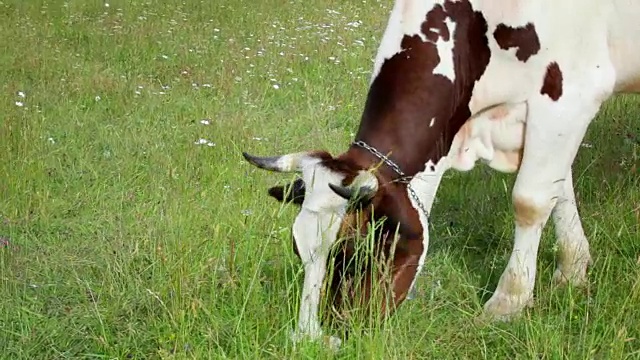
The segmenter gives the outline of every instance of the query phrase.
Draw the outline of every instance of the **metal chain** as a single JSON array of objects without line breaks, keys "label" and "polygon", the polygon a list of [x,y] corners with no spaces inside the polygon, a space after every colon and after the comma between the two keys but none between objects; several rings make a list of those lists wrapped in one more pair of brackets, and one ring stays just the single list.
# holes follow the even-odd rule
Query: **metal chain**
[{"label": "metal chain", "polygon": [[354,141],[353,144],[362,147],[366,149],[374,155],[382,160],[389,166],[397,173],[402,177],[405,177],[405,175],[402,171],[399,166],[392,161],[385,155],[380,152],[376,149],[370,146],[364,142],[359,140],[358,141]]},{"label": "metal chain", "polygon": [[407,187],[412,197],[420,208],[423,213],[428,220],[429,218],[429,214],[424,205],[418,197],[413,188],[409,183],[407,183]]},{"label": "metal chain", "polygon": [[386,164],[396,172],[400,176],[399,181],[407,184],[407,187],[411,196],[415,201],[427,219],[429,218],[429,214],[424,205],[418,197],[416,193],[410,183],[411,177],[406,176],[399,166],[391,160],[385,155],[369,145],[363,141],[359,140],[353,142],[354,145],[359,146],[367,150],[375,156],[382,160]]}]

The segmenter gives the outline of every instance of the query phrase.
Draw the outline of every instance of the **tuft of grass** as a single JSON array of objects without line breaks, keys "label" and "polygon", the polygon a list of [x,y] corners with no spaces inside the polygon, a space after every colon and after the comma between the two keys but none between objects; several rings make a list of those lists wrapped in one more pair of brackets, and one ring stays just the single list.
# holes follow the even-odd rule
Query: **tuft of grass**
[{"label": "tuft of grass", "polygon": [[261,171],[242,161],[241,150],[267,155],[322,147],[335,154],[345,149],[360,119],[374,56],[390,10],[391,2],[287,1],[159,1],[2,0],[0,10],[0,128],[0,357],[7,359],[72,358],[377,358],[531,359],[638,358],[640,354],[640,270],[639,103],[635,98],[619,96],[607,103],[591,127],[573,168],[582,220],[591,243],[594,260],[587,289],[557,289],[549,283],[556,262],[551,225],[545,231],[540,254],[535,307],[511,323],[482,323],[475,320],[508,260],[513,233],[509,191],[514,178],[480,166],[468,173],[448,173],[433,208],[431,246],[415,300],[407,301],[388,322],[351,321],[354,330],[341,351],[334,355],[318,344],[292,345],[288,334],[295,325],[303,270],[293,252],[289,229],[296,210],[267,198],[266,187],[291,178]]}]

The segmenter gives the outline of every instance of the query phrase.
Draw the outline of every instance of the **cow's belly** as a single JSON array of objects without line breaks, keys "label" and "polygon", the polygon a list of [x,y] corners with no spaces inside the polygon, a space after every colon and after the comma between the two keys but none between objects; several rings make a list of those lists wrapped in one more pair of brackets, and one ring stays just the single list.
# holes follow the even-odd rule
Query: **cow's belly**
[{"label": "cow's belly", "polygon": [[456,135],[453,141],[448,157],[450,167],[460,171],[467,171],[473,168],[476,162],[480,160],[496,170],[504,172],[514,172],[519,168],[522,156],[527,106],[525,102],[514,104],[502,104],[487,110],[469,119]]},{"label": "cow's belly", "polygon": [[610,51],[612,62],[614,66],[616,74],[616,79],[614,91],[618,93],[640,93],[640,46],[629,39],[625,38],[618,38],[610,42]]},{"label": "cow's belly", "polygon": [[609,39],[609,50],[612,62],[616,71],[616,92],[625,92],[640,93],[640,46],[639,42],[640,34],[640,1],[618,0],[613,0],[614,7],[611,15]]}]

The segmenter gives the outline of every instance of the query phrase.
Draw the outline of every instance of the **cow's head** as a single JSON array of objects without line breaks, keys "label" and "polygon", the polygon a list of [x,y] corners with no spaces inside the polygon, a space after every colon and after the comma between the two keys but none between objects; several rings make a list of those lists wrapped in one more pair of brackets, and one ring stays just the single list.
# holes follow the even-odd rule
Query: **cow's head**
[{"label": "cow's head", "polygon": [[[379,195],[379,181],[372,171],[366,170],[351,159],[332,157],[329,153],[322,151],[310,151],[270,157],[258,157],[243,153],[245,159],[255,166],[267,170],[279,172],[295,172],[301,175],[290,184],[271,187],[268,191],[269,195],[281,202],[290,202],[299,206],[300,210],[294,222],[292,233],[294,239],[299,245],[327,243],[326,238],[332,242],[335,238],[346,235],[353,236],[353,217],[356,209],[367,208]],[[310,255],[298,253],[300,251],[310,251],[314,249],[296,249],[296,253],[304,260]],[[319,224],[323,229],[316,228],[314,224]]]},{"label": "cow's head", "polygon": [[[392,303],[397,304],[403,300],[414,278],[419,255],[423,252],[420,240],[422,229],[416,214],[406,210],[411,209],[405,184],[391,180],[389,169],[380,170],[381,165],[353,150],[335,158],[326,152],[319,151],[303,152],[271,157],[258,157],[243,153],[246,160],[259,168],[280,172],[297,172],[301,176],[288,185],[271,187],[268,192],[273,197],[282,202],[291,202],[298,205],[300,209],[292,227],[294,249],[304,264],[318,253],[318,247],[340,240],[330,281],[329,298],[333,300],[331,304],[339,313],[343,305],[363,305],[370,300],[372,284],[381,285],[384,294],[393,295]],[[363,264],[355,264],[351,261],[354,254],[354,240],[368,235],[371,220],[383,220],[374,235],[374,258],[379,260],[376,265],[368,263],[356,273],[354,269]],[[372,308],[388,315],[387,302]],[[401,236],[410,241],[397,241]],[[392,267],[376,267],[384,263]],[[384,275],[378,271],[388,271]],[[356,295],[354,288],[359,288]]]}]

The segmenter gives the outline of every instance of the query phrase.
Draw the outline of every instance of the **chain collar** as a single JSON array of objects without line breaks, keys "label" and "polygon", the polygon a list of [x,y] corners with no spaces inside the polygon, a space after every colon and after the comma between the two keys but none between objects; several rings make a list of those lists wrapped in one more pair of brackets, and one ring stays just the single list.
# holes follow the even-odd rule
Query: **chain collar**
[{"label": "chain collar", "polygon": [[373,147],[369,145],[365,142],[360,140],[356,140],[351,144],[361,147],[365,149],[375,156],[381,160],[400,176],[400,178],[396,180],[397,182],[406,183],[411,196],[419,207],[427,219],[429,218],[429,213],[422,202],[418,197],[416,193],[410,183],[412,177],[406,176],[399,166],[385,155]]},{"label": "chain collar", "polygon": [[399,175],[405,181],[401,181],[409,183],[405,174],[396,163],[391,160],[385,155],[373,147],[370,146],[362,140],[358,140],[353,142],[354,145],[359,146],[367,150],[375,156],[382,160],[386,164]]}]

